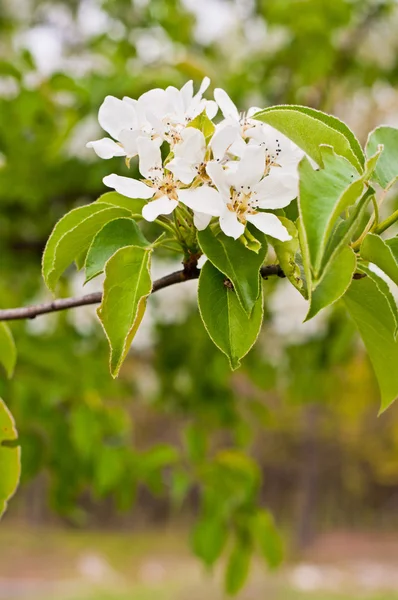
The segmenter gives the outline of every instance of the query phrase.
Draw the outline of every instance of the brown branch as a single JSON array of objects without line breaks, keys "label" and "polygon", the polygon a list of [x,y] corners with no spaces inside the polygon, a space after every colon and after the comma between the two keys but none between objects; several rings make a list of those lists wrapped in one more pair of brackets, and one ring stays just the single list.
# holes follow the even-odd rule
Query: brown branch
[{"label": "brown branch", "polygon": [[[4,321],[28,319],[33,319],[37,316],[72,308],[100,303],[102,299],[102,292],[95,292],[84,296],[59,299],[46,303],[24,307],[0,310],[0,321]],[[156,292],[169,286],[186,281],[197,279],[201,271],[194,265],[190,265],[189,267],[172,273],[153,282],[152,293]],[[281,277],[285,276],[279,265],[269,265],[261,267],[261,276],[266,279],[268,276],[275,275]]]}]

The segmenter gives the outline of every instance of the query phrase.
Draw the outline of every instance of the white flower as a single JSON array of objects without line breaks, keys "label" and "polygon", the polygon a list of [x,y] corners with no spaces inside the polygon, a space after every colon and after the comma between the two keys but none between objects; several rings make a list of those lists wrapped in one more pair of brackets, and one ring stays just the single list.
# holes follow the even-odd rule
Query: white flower
[{"label": "white flower", "polygon": [[[152,127],[145,117],[145,112],[137,109],[138,101],[127,101],[127,99],[121,100],[112,96],[107,96],[104,101],[99,110],[98,119],[102,128],[115,139],[105,138],[87,143],[86,146],[93,149],[100,158],[109,159],[115,156],[124,156],[130,159],[138,154],[138,150],[137,141],[140,136],[152,136]],[[159,90],[151,90],[154,97]]]},{"label": "white flower", "polygon": [[212,162],[207,165],[207,171],[218,190],[223,202],[223,207],[220,217],[220,226],[225,234],[236,239],[243,235],[247,221],[251,223],[264,233],[283,241],[291,239],[286,229],[275,215],[270,213],[259,212],[259,209],[275,209],[287,206],[296,196],[296,184],[295,177],[287,172],[285,176],[281,170],[274,169],[264,178],[265,150],[262,146],[248,145],[240,161],[236,162],[236,169],[225,169],[220,163]]},{"label": "white flower", "polygon": [[205,176],[205,166],[206,142],[203,133],[194,127],[188,127],[182,131],[181,136],[182,141],[174,146],[174,157],[167,165],[167,169],[173,173],[175,177],[185,184],[189,184],[199,175]]},{"label": "white flower", "polygon": [[166,89],[155,88],[141,95],[137,100],[126,97],[121,100],[111,96],[107,96],[99,110],[98,120],[102,128],[114,138],[105,138],[87,143],[87,147],[93,148],[100,158],[108,159],[117,156],[126,156],[128,161],[139,153],[137,141],[139,137],[165,140],[172,146],[181,141],[181,133],[193,119],[205,110],[210,118],[214,117],[218,109],[216,103],[202,98],[203,94],[211,82],[207,77],[203,80],[198,93],[194,95],[192,80],[188,82],[179,90],[171,86]]},{"label": "white flower", "polygon": [[213,101],[203,99],[203,95],[210,84],[210,79],[206,76],[202,82],[199,90],[194,96],[193,81],[189,81],[179,90],[171,85],[164,91],[167,106],[166,110],[160,111],[153,111],[150,101],[146,111],[147,116],[156,134],[169,143],[173,148],[175,144],[182,142],[182,133],[190,122],[204,111],[206,111],[207,116],[211,119],[216,115],[218,108],[217,104]]},{"label": "white flower", "polygon": [[240,158],[245,151],[246,142],[263,146],[265,150],[267,167],[268,171],[273,167],[281,167],[295,175],[298,181],[297,165],[305,154],[291,140],[270,126],[251,117],[261,109],[252,106],[245,114],[240,114],[237,108],[228,95],[224,90],[217,88],[214,93],[215,98],[225,118],[217,127],[210,144],[215,159],[222,162],[232,156]]},{"label": "white flower", "polygon": [[204,229],[208,224],[212,216],[219,216],[223,207],[217,191],[208,185],[203,185],[199,187],[188,189],[181,189],[181,184],[168,170],[163,168],[160,149],[161,140],[152,141],[147,138],[138,137],[139,165],[140,172],[146,179],[142,181],[113,174],[106,176],[103,180],[105,184],[125,196],[132,198],[140,198],[152,201],[143,207],[142,215],[147,221],[154,221],[160,215],[168,215],[177,207],[179,200],[194,211],[194,224],[199,229]]}]

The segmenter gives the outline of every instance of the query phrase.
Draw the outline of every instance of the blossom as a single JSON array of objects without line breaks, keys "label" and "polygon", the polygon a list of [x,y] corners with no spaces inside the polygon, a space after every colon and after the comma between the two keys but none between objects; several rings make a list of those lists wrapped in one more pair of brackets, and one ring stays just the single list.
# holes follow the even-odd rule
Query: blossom
[{"label": "blossom", "polygon": [[142,215],[147,221],[154,221],[160,215],[167,215],[173,212],[180,201],[194,211],[194,223],[197,229],[204,229],[208,224],[212,216],[219,216],[223,207],[217,191],[208,185],[202,185],[196,188],[184,189],[180,181],[174,177],[173,173],[162,166],[161,154],[160,150],[161,140],[154,142],[141,136],[137,141],[139,154],[139,169],[145,180],[143,181],[128,177],[111,174],[102,179],[104,183],[126,197],[150,200],[143,208]]},{"label": "blossom", "polygon": [[293,174],[283,174],[282,170],[274,170],[264,177],[264,166],[266,158],[264,146],[247,145],[240,161],[235,161],[236,167],[232,169],[225,168],[217,162],[210,162],[207,166],[207,172],[217,189],[223,202],[223,208],[219,218],[221,230],[227,235],[236,239],[243,234],[247,222],[251,223],[264,233],[283,241],[292,239],[276,215],[260,211],[260,209],[276,209],[286,207],[296,196],[296,183]]},{"label": "blossom", "polygon": [[237,108],[228,95],[224,90],[217,88],[214,93],[215,98],[225,118],[217,127],[210,144],[213,151],[213,155],[216,160],[223,162],[231,156],[241,157],[245,150],[247,143],[261,145],[265,148],[267,172],[273,167],[280,167],[296,176],[298,182],[297,166],[304,155],[303,151],[295,144],[285,136],[269,125],[252,118],[260,109],[252,106],[246,113],[239,113]]},{"label": "blossom", "polygon": [[185,184],[189,184],[198,176],[208,180],[205,169],[206,142],[202,132],[192,127],[187,127],[181,134],[181,142],[174,147],[174,157],[167,165],[167,169],[171,171],[179,180]]},{"label": "blossom", "polygon": [[167,142],[172,146],[182,140],[181,133],[193,119],[205,110],[211,119],[216,113],[218,108],[215,102],[203,99],[203,94],[211,82],[206,76],[203,80],[198,92],[194,96],[193,81],[188,81],[180,90],[170,85],[166,90],[159,88],[152,89],[140,96],[137,100],[126,97],[121,100],[112,96],[107,96],[99,110],[98,119],[101,126],[113,139],[104,137],[99,140],[88,142],[87,147],[93,148],[100,158],[108,159],[117,156],[125,156],[128,161],[139,153],[138,140],[141,136],[152,140],[159,139]]}]

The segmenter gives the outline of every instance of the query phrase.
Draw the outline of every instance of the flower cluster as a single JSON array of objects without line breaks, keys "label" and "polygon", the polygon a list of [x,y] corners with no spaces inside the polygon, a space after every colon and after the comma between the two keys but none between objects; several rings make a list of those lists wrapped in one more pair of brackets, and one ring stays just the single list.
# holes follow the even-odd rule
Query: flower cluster
[{"label": "flower cluster", "polygon": [[[202,96],[211,82],[205,77],[198,92],[194,94],[193,82],[189,81],[180,90],[171,86],[166,89],[151,89],[136,100],[126,97],[121,100],[111,96],[106,97],[99,111],[99,124],[111,137],[87,143],[102,158],[107,159],[117,156],[124,156],[128,166],[133,157],[138,156],[141,180],[112,174],[104,178],[105,185],[128,197],[148,200],[141,213],[146,220],[154,221],[161,215],[170,215],[180,203],[192,210],[194,226],[199,230],[206,228],[213,217],[218,218],[221,230],[227,235],[236,239],[244,234],[246,223],[250,222],[262,232],[282,241],[290,240],[288,232],[276,215],[268,211],[285,207],[297,196],[298,188],[297,166],[303,154],[295,144],[271,127],[253,118],[258,109],[253,107],[245,114],[240,114],[232,101],[224,90],[217,88],[214,93],[214,100],[206,100]],[[224,118],[215,126],[212,121],[220,108]],[[167,157],[162,160],[162,145],[168,145]]]}]

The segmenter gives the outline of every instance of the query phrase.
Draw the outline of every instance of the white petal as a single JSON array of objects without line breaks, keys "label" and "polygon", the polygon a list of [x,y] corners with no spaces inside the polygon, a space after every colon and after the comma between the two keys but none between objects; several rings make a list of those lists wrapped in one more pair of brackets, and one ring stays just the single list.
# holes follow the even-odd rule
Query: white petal
[{"label": "white petal", "polygon": [[185,158],[187,162],[196,165],[202,162],[204,158],[206,150],[206,142],[203,133],[194,127],[188,127],[181,131],[181,135],[182,141],[175,145],[173,150],[175,157]]},{"label": "white petal", "polygon": [[236,239],[238,239],[244,233],[245,227],[238,219],[236,213],[229,211],[227,208],[220,218],[219,224],[222,230],[225,234]]},{"label": "white petal", "polygon": [[130,198],[137,198],[148,199],[152,197],[154,193],[154,189],[140,181],[127,177],[120,176],[115,174],[112,174],[104,177],[103,182],[105,185],[114,189],[119,193]]},{"label": "white petal", "polygon": [[224,116],[226,118],[230,117],[239,122],[240,118],[239,113],[237,108],[228,95],[224,90],[220,88],[216,88],[214,92],[214,97]]},{"label": "white petal", "polygon": [[143,94],[138,98],[138,103],[141,114],[145,114],[151,112],[160,119],[164,117],[170,109],[170,105],[168,96],[165,90],[158,88],[154,88]]},{"label": "white petal", "polygon": [[162,162],[160,147],[161,140],[158,139],[152,140],[146,137],[140,137],[137,139],[137,143],[139,158],[139,168],[140,172],[145,178],[149,179],[153,177],[158,177],[163,175]]},{"label": "white petal", "polygon": [[225,202],[229,202],[230,196],[230,187],[227,181],[228,172],[223,170],[223,167],[219,163],[211,161],[206,165],[206,170],[212,181],[215,185],[223,197]]},{"label": "white petal", "polygon": [[247,112],[247,117],[249,118],[253,116],[255,114],[261,111],[262,109],[258,107],[250,107]]},{"label": "white petal", "polygon": [[118,144],[113,140],[109,138],[102,138],[102,139],[86,143],[86,148],[93,148],[96,153],[100,158],[105,159],[109,159],[116,156],[125,156],[126,154],[125,150]]},{"label": "white petal", "polygon": [[213,216],[219,216],[225,211],[225,205],[219,192],[207,185],[202,186],[194,189],[179,190],[178,194],[179,200],[194,211],[198,211]]},{"label": "white petal", "polygon": [[186,111],[192,101],[193,97],[193,82],[194,81],[190,80],[181,88],[180,93],[184,109],[184,111]]},{"label": "white petal", "polygon": [[174,200],[170,200],[167,196],[163,196],[159,198],[150,202],[144,206],[142,212],[142,216],[148,221],[154,221],[158,216],[162,214],[166,215],[171,213],[175,209],[178,204],[178,202]]},{"label": "white petal", "polygon": [[251,222],[258,229],[264,233],[282,241],[287,241],[292,239],[287,230],[282,224],[276,215],[269,213],[258,213],[254,215],[247,215],[247,221]]},{"label": "white petal", "polygon": [[197,174],[197,172],[192,164],[183,158],[176,157],[166,164],[166,168],[173,173],[178,180],[187,185],[191,183]]},{"label": "white petal", "polygon": [[234,125],[229,125],[222,127],[218,127],[215,132],[210,142],[210,146],[212,149],[215,160],[216,159],[222,160],[234,142],[240,138],[240,131],[239,126],[236,122]]},{"label": "white petal", "polygon": [[216,102],[211,100],[206,100],[205,102],[206,110],[205,108],[207,117],[211,120],[215,117],[218,111],[218,106]]},{"label": "white petal", "polygon": [[282,208],[286,206],[298,196],[298,177],[288,172],[286,174],[282,168],[275,167],[269,172],[271,173],[253,188],[257,194],[258,204],[260,208],[267,209],[273,209]]},{"label": "white petal", "polygon": [[185,109],[183,97],[178,89],[173,86],[169,86],[166,90],[166,92],[173,116],[179,123],[185,122]]},{"label": "white petal", "polygon": [[122,130],[119,135],[119,139],[122,144],[124,149],[127,156],[131,158],[137,155],[138,151],[137,142],[138,137],[140,137],[144,135],[139,129],[135,130],[127,129],[129,130]]},{"label": "white petal", "polygon": [[194,214],[194,224],[196,228],[200,231],[204,230],[209,224],[211,220],[211,215],[209,215],[199,212],[195,211]]},{"label": "white petal", "polygon": [[99,110],[98,118],[100,126],[118,141],[119,139],[119,134],[124,129],[136,129],[136,113],[134,107],[128,103],[112,96],[107,96],[104,101]]},{"label": "white petal", "polygon": [[265,168],[265,156],[264,147],[252,145],[247,147],[241,159],[238,163],[238,166],[235,173],[232,173],[227,181],[237,189],[241,187],[248,187],[255,186],[260,181],[264,174]]},{"label": "white petal", "polygon": [[202,81],[198,93],[197,91],[197,95],[201,95],[199,96],[202,97],[204,93],[208,88],[210,85],[211,81],[209,77],[205,76]]}]

